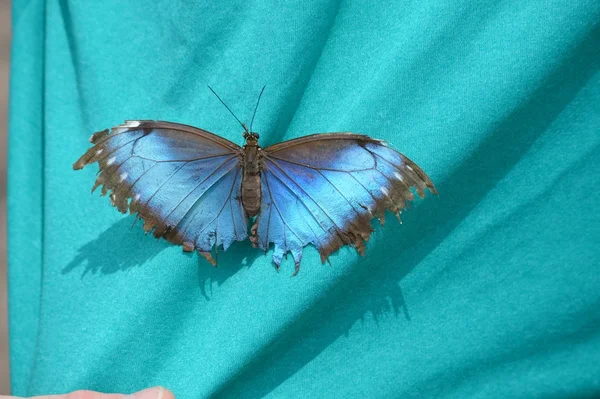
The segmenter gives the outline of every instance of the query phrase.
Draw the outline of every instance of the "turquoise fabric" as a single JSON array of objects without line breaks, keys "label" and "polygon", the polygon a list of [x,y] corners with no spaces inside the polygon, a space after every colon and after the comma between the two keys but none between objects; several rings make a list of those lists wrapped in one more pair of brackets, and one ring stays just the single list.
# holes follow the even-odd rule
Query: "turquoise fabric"
[{"label": "turquoise fabric", "polygon": [[[125,393],[158,384],[171,388],[178,398],[223,397],[385,397],[600,397],[600,217],[596,189],[600,183],[600,4],[597,0],[429,1],[234,1],[226,2],[14,0],[14,37],[11,79],[9,174],[9,277],[12,389],[16,395],[50,394],[82,388]],[[416,202],[401,226],[393,217],[375,231],[364,258],[345,248],[332,257],[332,266],[320,264],[315,248],[306,248],[301,273],[292,279],[293,261],[287,260],[278,274],[271,265],[271,257],[240,242],[219,256],[220,268],[146,235],[98,195],[88,195],[96,170],[73,171],[71,165],[88,147],[89,134],[129,119],[159,119],[194,124],[242,144],[241,129],[205,87],[210,83],[242,119],[248,120],[260,88],[267,85],[255,124],[263,146],[315,132],[356,131],[386,140],[429,172],[441,195]]]}]

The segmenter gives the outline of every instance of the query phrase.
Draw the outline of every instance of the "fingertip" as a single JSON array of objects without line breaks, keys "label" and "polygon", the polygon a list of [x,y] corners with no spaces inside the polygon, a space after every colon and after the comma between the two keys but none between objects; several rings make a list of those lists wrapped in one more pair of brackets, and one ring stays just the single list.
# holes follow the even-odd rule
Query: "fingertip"
[{"label": "fingertip", "polygon": [[142,390],[132,394],[129,399],[175,399],[174,394],[169,390],[161,386],[157,386]]},{"label": "fingertip", "polygon": [[173,392],[172,392],[168,389],[163,387],[159,387],[162,391],[162,395],[157,399],[175,399]]}]

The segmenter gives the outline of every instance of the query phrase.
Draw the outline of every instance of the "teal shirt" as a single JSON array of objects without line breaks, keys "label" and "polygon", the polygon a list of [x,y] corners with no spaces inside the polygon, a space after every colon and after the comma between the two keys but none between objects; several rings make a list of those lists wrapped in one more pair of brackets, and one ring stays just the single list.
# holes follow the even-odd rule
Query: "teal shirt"
[{"label": "teal shirt", "polygon": [[[600,182],[600,6],[597,0],[429,1],[237,1],[223,2],[14,0],[9,140],[9,296],[12,393],[23,396],[86,389],[127,393],[152,385],[165,385],[180,399],[208,397],[273,398],[322,397],[358,398],[421,397],[600,397],[600,218],[597,188]],[[200,257],[147,236],[97,194],[88,195],[96,172],[93,167],[74,173],[71,165],[89,146],[87,139],[94,132],[131,119],[159,119],[195,125],[242,144],[241,128],[205,87],[210,83],[243,121],[249,119],[260,87],[267,85],[254,125],[263,146],[317,132],[353,131],[384,139],[419,164],[430,176],[441,194],[415,202],[400,224],[392,217],[371,236],[364,259],[348,247],[331,256],[331,266],[321,264],[315,248],[305,248],[301,273],[292,279],[293,261],[288,259],[277,274],[269,256],[243,242],[220,254],[217,270]]]}]

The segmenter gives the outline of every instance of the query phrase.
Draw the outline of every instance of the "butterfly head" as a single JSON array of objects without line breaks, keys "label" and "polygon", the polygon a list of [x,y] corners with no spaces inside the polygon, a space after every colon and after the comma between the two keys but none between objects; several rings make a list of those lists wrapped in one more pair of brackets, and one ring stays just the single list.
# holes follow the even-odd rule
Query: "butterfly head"
[{"label": "butterfly head", "polygon": [[259,138],[259,134],[255,132],[245,131],[243,132],[243,136],[246,141],[246,143],[257,143]]}]

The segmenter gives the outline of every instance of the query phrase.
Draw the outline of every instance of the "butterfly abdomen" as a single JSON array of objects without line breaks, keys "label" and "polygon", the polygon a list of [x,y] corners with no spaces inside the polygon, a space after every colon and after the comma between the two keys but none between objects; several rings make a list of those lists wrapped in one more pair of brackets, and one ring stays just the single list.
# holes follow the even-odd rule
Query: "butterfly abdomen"
[{"label": "butterfly abdomen", "polygon": [[261,196],[260,181],[260,175],[249,175],[245,174],[242,184],[242,200],[243,206],[248,216],[252,217],[257,215],[260,209]]},{"label": "butterfly abdomen", "polygon": [[248,216],[253,217],[259,213],[261,200],[260,158],[259,154],[260,150],[255,141],[247,141],[246,147],[244,145],[244,158],[242,187],[242,204]]}]

